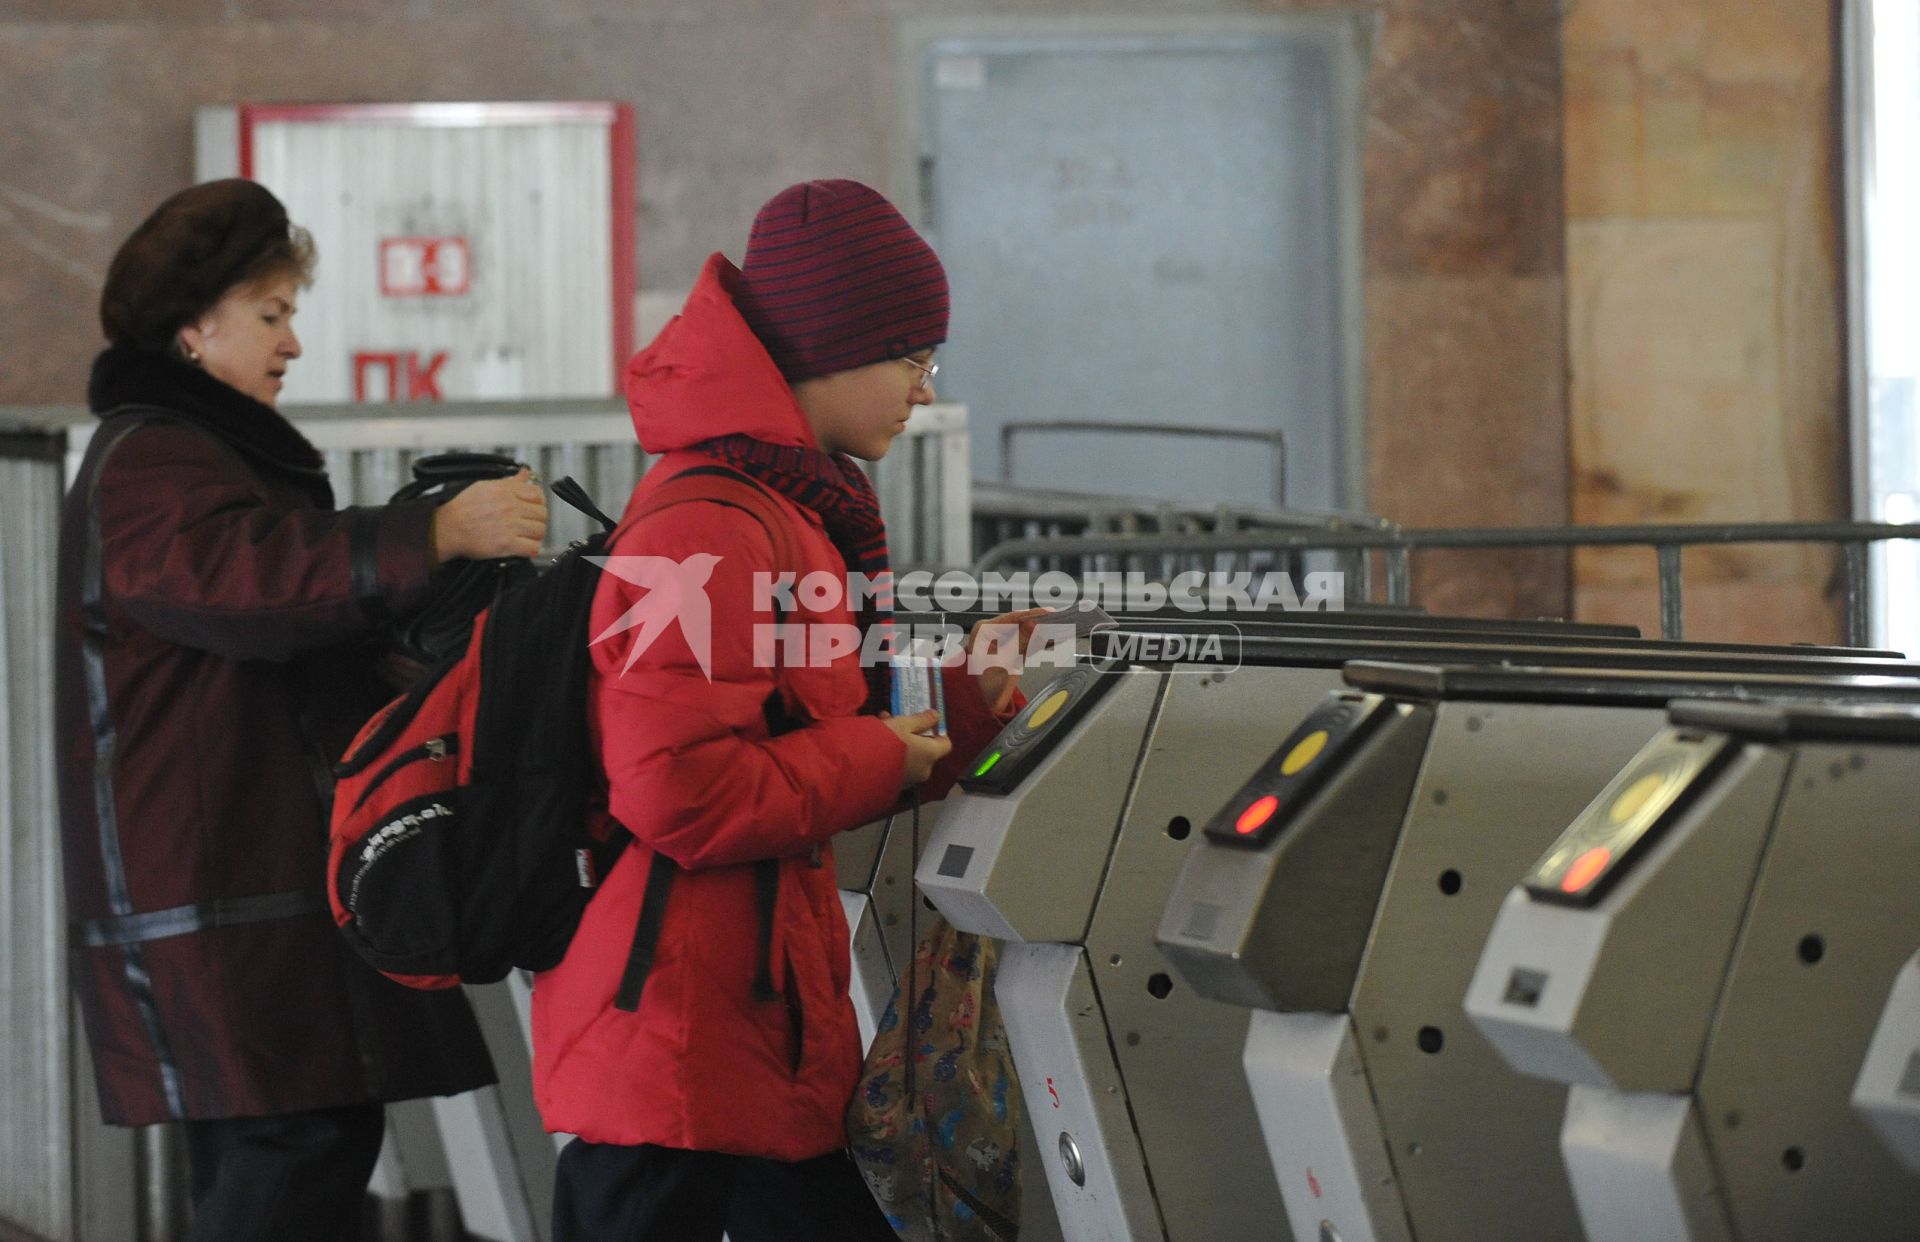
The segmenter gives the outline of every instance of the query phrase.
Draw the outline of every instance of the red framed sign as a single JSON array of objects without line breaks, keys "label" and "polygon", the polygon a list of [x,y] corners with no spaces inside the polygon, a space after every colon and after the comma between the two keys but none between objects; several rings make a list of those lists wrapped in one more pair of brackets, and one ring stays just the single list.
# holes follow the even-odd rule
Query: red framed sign
[{"label": "red framed sign", "polygon": [[634,345],[635,140],[632,107],[615,102],[492,102],[488,103],[256,104],[201,110],[198,133],[199,175],[252,177],[280,195],[293,219],[313,232],[320,255],[316,282],[303,296],[297,325],[306,354],[289,372],[284,398],[290,402],[595,397],[616,393]]}]

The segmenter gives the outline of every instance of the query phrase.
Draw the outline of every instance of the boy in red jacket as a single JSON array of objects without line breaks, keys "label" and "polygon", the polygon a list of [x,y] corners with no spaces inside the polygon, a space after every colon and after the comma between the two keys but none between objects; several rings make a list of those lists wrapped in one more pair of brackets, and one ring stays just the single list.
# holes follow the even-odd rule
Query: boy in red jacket
[{"label": "boy in red jacket", "polygon": [[[775,623],[819,634],[869,634],[889,623],[887,594],[798,591],[778,608],[767,584],[782,573],[844,585],[850,573],[885,582],[886,533],[872,488],[852,458],[880,459],[918,406],[933,401],[934,350],[947,336],[948,286],[938,257],[883,197],[855,181],[820,181],[789,187],[757,214],[742,268],[712,255],[682,311],[628,367],[628,395],[640,444],[662,457],[636,490],[610,554],[674,574],[608,573],[595,600],[592,708],[614,816],[636,838],[589,907],[565,961],[539,978],[534,997],[535,1088],[548,1128],[580,1136],[559,1158],[555,1242],[622,1239],[847,1240],[894,1237],[844,1150],[843,1116],[863,1059],[849,988],[849,943],[830,852],[832,836],[888,814],[909,786],[947,783],[1003,723],[1015,691],[1006,671],[947,670],[948,738],[928,735],[934,716],[887,717],[888,665],[819,643],[768,643]],[[758,513],[711,499],[648,507],[667,478],[718,463],[765,490]],[[615,1004],[641,918],[658,919],[658,941],[635,1008]],[[677,606],[677,625],[638,625],[651,592],[627,579],[704,590],[704,607]],[[647,884],[656,854],[674,863],[670,889]]]}]

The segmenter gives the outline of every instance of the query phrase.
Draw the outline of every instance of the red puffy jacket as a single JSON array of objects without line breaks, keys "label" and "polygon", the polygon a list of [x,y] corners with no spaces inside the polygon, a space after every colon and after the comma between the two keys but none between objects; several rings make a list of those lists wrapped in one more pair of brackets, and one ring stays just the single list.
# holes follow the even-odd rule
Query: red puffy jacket
[{"label": "red puffy jacket", "polygon": [[[776,566],[772,541],[754,517],[715,502],[685,502],[622,526],[610,553],[617,556],[716,557],[705,586],[711,620],[711,678],[700,666],[681,626],[667,626],[628,667],[630,651],[645,629],[629,630],[594,646],[591,704],[614,815],[635,837],[589,906],[565,960],[536,980],[533,1012],[536,1096],[548,1128],[603,1143],[660,1145],[790,1160],[808,1159],[844,1146],[843,1114],[861,1068],[861,1048],[849,992],[850,952],[829,843],[834,835],[884,816],[900,802],[904,746],[878,718],[858,715],[867,689],[855,654],[823,667],[764,667],[754,657],[753,626],[777,621],[752,590],[755,573],[823,571],[844,582],[845,566],[814,513],[778,498],[800,565]],[[678,450],[716,436],[742,432],[771,443],[815,446],[792,391],[732,304],[733,265],[714,255],[681,313],[629,366],[628,393],[639,441],[664,456],[634,492],[630,514],[666,476],[707,459]],[[636,1013],[613,1007],[655,850],[684,868],[669,891],[658,950]],[[956,750],[929,784],[943,787],[999,727],[971,676],[950,671],[947,712]],[[753,862],[781,858],[770,958],[777,1001],[756,1001],[752,988],[760,946]],[[601,634],[647,593],[608,573],[595,600],[592,633]],[[786,623],[851,625],[845,604],[810,612],[803,601]],[[803,727],[770,737],[765,706],[776,692],[785,715]]]}]

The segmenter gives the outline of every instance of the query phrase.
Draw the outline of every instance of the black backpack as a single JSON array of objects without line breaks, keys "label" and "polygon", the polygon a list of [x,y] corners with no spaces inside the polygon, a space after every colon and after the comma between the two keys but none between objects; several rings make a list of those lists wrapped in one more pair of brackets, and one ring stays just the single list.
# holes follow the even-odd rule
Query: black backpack
[{"label": "black backpack", "polygon": [[[472,621],[505,591],[533,579],[538,572],[530,560],[516,557],[481,560],[461,559],[450,561],[433,570],[428,604],[413,613],[393,619],[386,627],[389,646],[415,664],[432,667],[466,645]],[[525,465],[510,456],[480,452],[447,452],[420,458],[411,465],[412,479],[390,497],[391,504],[429,498],[444,504],[473,482],[511,477]],[[571,480],[565,480],[553,490],[579,509],[586,494]],[[586,499],[582,511],[607,526],[609,520]],[[570,485],[574,492],[563,494],[562,488]]]},{"label": "black backpack", "polygon": [[[606,813],[606,786],[588,730],[589,621],[601,570],[593,561],[612,541],[616,526],[570,478],[553,485],[555,495],[594,517],[604,529],[569,549],[536,578],[510,587],[469,622],[467,640],[367,723],[336,767],[327,887],[336,921],[359,954],[377,969],[410,986],[433,988],[498,981],[512,969],[547,970],[561,960],[593,889],[631,838]],[[685,470],[660,486],[634,518],[691,500],[713,500],[751,513],[768,531],[781,565],[793,565],[784,521],[769,493],[745,476],[717,464]],[[620,1001],[632,1009],[645,981],[674,865],[657,854]]]}]

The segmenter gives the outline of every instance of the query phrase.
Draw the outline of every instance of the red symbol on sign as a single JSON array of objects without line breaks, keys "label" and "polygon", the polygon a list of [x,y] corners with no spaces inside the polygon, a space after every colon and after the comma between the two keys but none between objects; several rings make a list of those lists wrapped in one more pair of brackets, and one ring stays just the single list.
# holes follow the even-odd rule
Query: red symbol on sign
[{"label": "red symbol on sign", "polygon": [[382,239],[380,243],[380,286],[382,295],[390,297],[464,296],[469,290],[470,250],[464,237],[399,237]]},{"label": "red symbol on sign", "polygon": [[1060,1109],[1060,1099],[1057,1091],[1055,1088],[1053,1078],[1050,1076],[1046,1078],[1047,1089],[1052,1099],[1054,1109]]},{"label": "red symbol on sign", "polygon": [[1318,1199],[1322,1197],[1322,1190],[1320,1185],[1310,1167],[1306,1170],[1308,1186],[1314,1198]]},{"label": "red symbol on sign", "polygon": [[[439,387],[440,370],[447,360],[447,352],[441,351],[430,355],[424,364],[416,352],[358,351],[353,356],[353,388],[355,401],[383,400],[391,402],[436,401],[444,399]],[[385,371],[385,394],[368,395],[368,374],[377,370]]]}]

